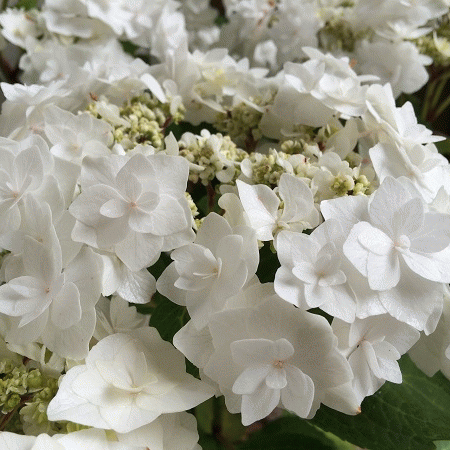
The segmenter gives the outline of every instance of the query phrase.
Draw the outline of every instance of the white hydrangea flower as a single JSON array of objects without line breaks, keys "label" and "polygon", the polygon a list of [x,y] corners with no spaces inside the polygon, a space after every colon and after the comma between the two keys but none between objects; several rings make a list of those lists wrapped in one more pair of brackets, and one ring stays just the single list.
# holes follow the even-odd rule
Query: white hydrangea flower
[{"label": "white hydrangea flower", "polygon": [[[343,229],[344,253],[347,257],[343,269],[349,284],[356,294],[357,306],[357,317],[361,318],[388,313],[397,319],[429,334],[435,329],[442,311],[443,295],[443,283],[427,279],[413,271],[404,261],[404,254],[414,260],[415,257],[432,260],[431,265],[425,262],[422,271],[446,267],[445,255],[448,250],[432,254],[419,252],[414,248],[408,253],[407,248],[403,253],[399,252],[393,244],[391,249],[393,266],[386,277],[386,258],[390,255],[389,245],[381,247],[382,242],[370,247],[379,253],[369,257],[369,250],[363,246],[356,235],[360,227],[372,230],[374,224],[377,227],[373,234],[367,233],[361,240],[368,245],[364,238],[370,235],[370,242],[386,237],[403,226],[417,227],[416,234],[412,234],[410,241],[414,238],[420,242],[420,228],[425,233],[424,240],[429,235],[430,242],[435,246],[434,231],[438,237],[436,242],[446,238],[446,215],[437,216],[424,211],[425,205],[419,194],[407,179],[401,178],[397,180],[386,178],[382,186],[370,199],[364,196],[350,197],[343,197],[321,202],[321,211],[326,220],[333,218],[338,220]],[[400,218],[406,219],[409,215],[400,213],[408,209],[405,205],[412,200],[423,218],[427,216],[427,224],[414,220],[403,222]],[[357,252],[348,249],[354,244],[365,251],[358,253],[361,257],[355,265]],[[369,280],[368,274],[376,266],[380,272],[378,276],[371,272],[373,279]],[[387,254],[383,256],[379,254],[387,249]],[[403,210],[397,210],[398,205],[402,205]],[[380,257],[379,266],[374,262]],[[389,220],[393,223],[389,232]],[[394,285],[389,287],[388,280]],[[388,228],[382,226],[382,221]],[[433,216],[436,221],[433,225]],[[435,254],[436,260],[432,261]]]},{"label": "white hydrangea flower", "polygon": [[419,144],[427,144],[445,139],[441,136],[433,135],[431,130],[427,129],[424,125],[418,123],[412,104],[408,101],[401,107],[396,107],[391,85],[386,83],[383,87],[377,83],[368,88],[365,99],[367,107],[366,112],[362,115],[365,131],[362,136],[366,138],[365,147],[370,148],[379,143],[383,144],[387,142],[408,149]]},{"label": "white hydrangea flower", "polygon": [[[236,183],[239,193],[239,197],[251,226],[256,232],[256,236],[259,240],[268,241],[276,238],[279,231],[286,229],[300,232],[317,226],[319,222],[319,215],[314,203],[312,191],[304,181],[297,177],[283,173],[280,178],[276,193],[267,186],[263,185],[250,185],[238,179]],[[279,209],[282,200],[283,208]]]},{"label": "white hydrangea flower", "polygon": [[227,299],[235,295],[256,272],[259,261],[259,255],[256,237],[252,229],[245,226],[239,226],[232,229],[225,219],[214,213],[210,213],[205,219],[198,232],[194,243],[179,248],[173,251],[171,255],[174,262],[169,265],[157,281],[157,290],[175,303],[186,306],[193,322],[200,330],[207,324],[212,314],[223,309]]},{"label": "white hydrangea flower", "polygon": [[23,212],[24,199],[27,195],[31,194],[41,201],[48,201],[54,215],[59,215],[64,208],[66,199],[73,197],[78,170],[69,165],[61,164],[53,158],[44,140],[38,136],[33,136],[21,142],[3,139],[1,143],[0,153],[2,160],[0,171],[0,234],[17,231],[21,223]]},{"label": "white hydrangea flower", "polygon": [[355,318],[356,306],[355,295],[347,281],[347,277],[342,268],[342,261],[345,257],[342,252],[343,241],[341,228],[336,220],[329,219],[313,231],[310,236],[304,234],[287,231],[281,231],[277,241],[277,253],[281,266],[276,272],[274,287],[278,295],[289,302],[303,309],[319,307],[326,312],[347,322],[353,322]]},{"label": "white hydrangea flower", "polygon": [[102,287],[102,295],[109,296],[115,293],[120,296],[128,302],[141,304],[149,302],[152,296],[156,291],[156,281],[152,274],[145,268],[138,271],[132,271],[117,257],[115,253],[103,251],[96,251],[102,258],[103,264]]},{"label": "white hydrangea flower", "polygon": [[140,449],[146,450],[150,446],[152,450],[202,450],[198,444],[199,435],[197,429],[197,422],[194,416],[184,411],[179,413],[163,414],[149,424],[127,433],[115,433],[120,445],[129,445],[133,450],[136,445]]},{"label": "white hydrangea flower", "polygon": [[150,317],[137,312],[136,307],[131,305],[119,296],[115,295],[110,300],[102,296],[96,306],[96,316],[97,314],[96,328],[94,332],[94,336],[98,341],[112,334],[119,333],[125,333],[129,330],[148,326]]},{"label": "white hydrangea flower", "polygon": [[402,92],[407,93],[413,93],[418,91],[428,80],[428,73],[425,66],[432,64],[432,59],[428,56],[420,54],[417,48],[412,42],[404,41],[391,42],[386,40],[371,42],[363,40],[357,48],[355,53],[358,63],[358,71],[362,73],[375,75],[379,77],[379,83],[389,83],[392,87],[394,97],[398,97]]},{"label": "white hydrangea flower", "polygon": [[428,280],[443,283],[450,281],[450,276],[447,269],[450,262],[450,237],[448,232],[450,221],[450,216],[443,214],[426,212],[424,201],[418,196],[412,194],[409,185],[396,180],[388,176],[372,197],[368,208],[369,222],[359,222],[352,229],[343,247],[345,255],[360,272],[367,278],[372,289],[382,291],[393,288],[399,283],[403,262],[415,273]]},{"label": "white hydrangea flower", "polygon": [[115,0],[106,4],[99,0],[82,0],[82,2],[87,8],[88,16],[99,19],[113,29],[116,35],[133,41],[142,46],[148,47],[151,42],[152,32],[161,16],[165,12],[173,13],[179,4],[173,0],[165,1],[158,0],[150,3],[145,1],[129,2],[125,0]]},{"label": "white hydrangea flower", "polygon": [[13,319],[6,335],[8,341],[18,344],[27,344],[40,339],[45,346],[59,355],[74,359],[80,359],[87,355],[89,342],[93,334],[95,325],[95,305],[100,295],[101,260],[91,249],[84,247],[74,260],[62,271],[62,261],[61,250],[58,240],[52,240],[51,245],[45,246],[29,236],[25,236],[22,260],[24,270],[0,287],[0,311]]},{"label": "white hydrangea flower", "polygon": [[21,139],[27,137],[34,131],[43,131],[43,111],[45,107],[50,104],[54,104],[64,109],[69,110],[80,106],[80,100],[71,90],[66,84],[65,80],[59,80],[50,83],[48,86],[37,84],[26,85],[1,83],[0,85],[6,100],[2,106],[2,113],[0,116],[0,131],[2,136],[7,136],[13,139]]},{"label": "white hydrangea flower", "polygon": [[32,37],[37,37],[43,30],[39,23],[37,11],[36,10],[30,11],[25,11],[24,9],[8,8],[0,14],[1,33],[8,41],[22,48],[25,48],[27,38]]},{"label": "white hydrangea flower", "polygon": [[152,422],[162,414],[185,411],[210,398],[215,391],[209,386],[186,373],[184,357],[169,343],[161,339],[155,328],[145,327],[124,334],[120,333],[108,336],[93,347],[87,356],[85,365],[76,366],[69,370],[62,380],[57,394],[49,404],[47,413],[50,420],[68,420],[85,425],[114,430],[119,433],[127,433]]},{"label": "white hydrangea flower", "polygon": [[450,326],[450,292],[446,285],[444,292],[444,303],[443,312],[435,331],[428,336],[422,335],[417,343],[409,350],[408,354],[417,366],[427,375],[431,377],[439,370],[450,380]]},{"label": "white hydrangea flower", "polygon": [[91,450],[144,450],[144,447],[139,445],[125,445],[109,441],[106,431],[92,428],[85,430],[77,431],[64,435],[58,435],[50,436],[47,434],[41,434],[37,436],[25,436],[3,431],[0,435],[0,445],[2,449],[9,450],[78,450],[84,448]]},{"label": "white hydrangea flower", "polygon": [[41,16],[44,21],[47,28],[50,32],[59,34],[70,37],[77,37],[85,39],[93,39],[100,36],[104,37],[108,35],[113,35],[112,31],[108,25],[95,18],[89,17],[86,5],[80,0],[73,0],[69,2],[58,0],[46,0],[42,8]]},{"label": "white hydrangea flower", "polygon": [[[267,416],[277,406],[281,406],[304,418],[313,416],[329,390],[348,382],[352,377],[350,368],[345,359],[337,350],[335,338],[325,318],[302,311],[272,295],[260,308],[241,308],[223,311],[214,315],[208,325],[211,334],[214,351],[203,368],[205,375],[218,383],[220,390],[225,396],[227,407],[231,412],[242,412],[242,424],[248,425]],[[340,408],[351,414],[356,414],[357,410],[350,410],[346,401],[341,401]]]},{"label": "white hydrangea flower", "polygon": [[112,144],[113,140],[112,131],[112,127],[104,121],[94,118],[91,114],[85,113],[75,115],[67,111],[65,111],[53,105],[49,105],[44,111],[44,126],[45,134],[53,145],[50,149],[53,155],[80,164],[84,156],[107,156],[111,153],[108,147]]},{"label": "white hydrangea flower", "polygon": [[81,193],[70,206],[69,211],[77,220],[72,236],[74,240],[84,242],[94,247],[107,250],[113,246],[116,254],[132,271],[136,272],[153,264],[159,257],[161,251],[172,249],[192,240],[191,213],[184,194],[186,187],[189,169],[188,164],[183,158],[164,155],[153,155],[146,157],[137,153],[130,158],[126,156],[112,155],[108,158],[95,158],[85,157],[83,161],[81,181]]},{"label": "white hydrangea flower", "polygon": [[444,186],[450,191],[449,174],[450,169],[448,161],[443,155],[439,154],[436,146],[432,143],[425,145],[416,144],[410,147],[402,147],[398,145],[387,143],[378,143],[368,151],[374,168],[381,182],[388,176],[396,178],[403,176],[409,178],[417,189],[422,195],[426,202],[430,202],[437,194],[440,188]]},{"label": "white hydrangea flower", "polygon": [[352,386],[360,403],[365,397],[373,394],[387,381],[400,384],[402,380],[402,375],[397,360],[413,346],[420,337],[420,333],[412,327],[395,319],[388,315],[381,315],[362,319],[356,319],[351,325],[338,319],[333,320],[332,327],[335,334],[338,338],[340,351],[347,357],[354,374]]}]

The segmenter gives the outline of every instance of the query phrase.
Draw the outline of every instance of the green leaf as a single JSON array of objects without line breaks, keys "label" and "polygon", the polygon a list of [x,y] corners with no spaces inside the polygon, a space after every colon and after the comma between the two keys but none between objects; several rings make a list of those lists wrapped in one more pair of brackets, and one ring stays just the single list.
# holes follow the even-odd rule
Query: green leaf
[{"label": "green leaf", "polygon": [[270,242],[265,242],[263,247],[260,250],[260,261],[257,272],[257,275],[261,283],[269,282],[273,282],[276,272],[280,266],[276,253],[272,250]]},{"label": "green leaf", "polygon": [[330,433],[325,432],[308,421],[293,416],[280,418],[264,426],[262,430],[251,434],[248,440],[237,446],[237,450],[313,450],[355,450],[355,446],[338,438]]},{"label": "green leaf", "polygon": [[446,139],[445,141],[440,141],[435,144],[439,152],[440,153],[448,158],[450,155],[450,139]]},{"label": "green leaf", "polygon": [[150,325],[156,328],[164,340],[172,342],[174,334],[188,321],[188,315],[185,307],[177,305],[158,293],[156,293],[154,299],[157,304],[156,308],[154,309],[150,318]]},{"label": "green leaf", "polygon": [[172,132],[177,140],[180,140],[181,136],[186,132],[190,132],[194,134],[200,135],[200,134],[203,129],[207,129],[209,131],[213,134],[217,133],[217,131],[212,124],[206,123],[208,122],[203,122],[198,125],[193,125],[187,122],[181,122],[178,124],[172,123],[166,129],[166,136]]},{"label": "green leaf", "polygon": [[439,450],[450,450],[450,441],[435,441],[436,449]]},{"label": "green leaf", "polygon": [[137,45],[129,41],[119,41],[124,51],[129,54],[133,56],[134,56],[136,52],[140,47]]},{"label": "green leaf", "polygon": [[436,448],[433,441],[444,440],[450,440],[450,383],[440,372],[430,379],[419,370],[406,354],[400,361],[400,365],[403,375],[403,384],[397,385],[387,382],[378,392],[364,400],[361,407],[362,413],[357,416],[348,416],[323,406],[318,411],[312,422],[321,428],[330,432],[363,448],[374,450],[432,450]]},{"label": "green leaf", "polygon": [[214,437],[214,436],[200,432],[199,434],[200,438],[199,440],[199,444],[203,450],[225,450],[224,446],[219,443]]},{"label": "green leaf", "polygon": [[19,0],[15,5],[14,7],[20,9],[22,8],[26,10],[31,10],[29,9],[37,8],[37,0]]}]

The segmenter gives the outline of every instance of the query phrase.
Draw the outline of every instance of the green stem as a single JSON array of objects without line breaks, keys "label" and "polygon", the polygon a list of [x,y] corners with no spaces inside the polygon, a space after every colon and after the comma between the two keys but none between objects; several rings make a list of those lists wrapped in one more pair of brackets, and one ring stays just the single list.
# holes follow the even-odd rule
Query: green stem
[{"label": "green stem", "polygon": [[446,84],[450,77],[450,73],[447,73],[439,79],[431,102],[431,106],[433,109],[437,106],[443,90]]},{"label": "green stem", "polygon": [[32,398],[34,394],[24,394],[26,395],[22,396],[20,401],[18,405],[10,411],[8,413],[4,414],[0,421],[0,433],[4,430],[16,412],[23,406]]},{"label": "green stem", "polygon": [[207,186],[207,190],[208,208],[208,213],[214,211],[215,202],[215,198],[216,194],[215,190],[211,183],[210,182]]},{"label": "green stem", "polygon": [[8,0],[2,0],[1,6],[0,9],[1,7],[0,11],[4,11],[7,8],[8,4]]},{"label": "green stem", "polygon": [[450,97],[449,97],[444,101],[442,102],[440,106],[434,113],[432,119],[433,117],[433,121],[437,119],[450,105]]},{"label": "green stem", "polygon": [[428,120],[428,115],[430,108],[431,98],[433,97],[433,93],[436,82],[436,80],[430,80],[427,85],[423,106],[421,113],[421,118],[423,123],[424,122]]},{"label": "green stem", "polygon": [[233,444],[227,440],[224,436],[222,432],[224,405],[221,397],[213,397],[212,402],[213,400],[213,411],[212,432],[217,442],[221,443],[223,447],[227,450],[234,450]]}]

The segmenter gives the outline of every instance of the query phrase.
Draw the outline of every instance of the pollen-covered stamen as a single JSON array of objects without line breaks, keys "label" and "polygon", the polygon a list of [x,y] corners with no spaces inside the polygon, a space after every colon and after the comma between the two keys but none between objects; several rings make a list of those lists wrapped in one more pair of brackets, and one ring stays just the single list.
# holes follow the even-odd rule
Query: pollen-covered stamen
[{"label": "pollen-covered stamen", "polygon": [[273,362],[273,366],[276,368],[280,369],[284,367],[284,361],[280,360],[276,360]]}]

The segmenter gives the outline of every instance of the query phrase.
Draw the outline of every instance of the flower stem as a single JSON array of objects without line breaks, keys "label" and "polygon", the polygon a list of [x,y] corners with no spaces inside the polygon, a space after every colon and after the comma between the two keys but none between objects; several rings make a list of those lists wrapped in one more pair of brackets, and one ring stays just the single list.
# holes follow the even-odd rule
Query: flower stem
[{"label": "flower stem", "polygon": [[214,211],[215,202],[215,198],[216,194],[215,190],[211,183],[210,182],[207,186],[207,190],[208,208],[208,213]]},{"label": "flower stem", "polygon": [[1,6],[0,7],[0,11],[4,11],[7,8],[8,4],[8,0],[2,0]]}]

